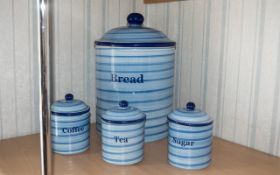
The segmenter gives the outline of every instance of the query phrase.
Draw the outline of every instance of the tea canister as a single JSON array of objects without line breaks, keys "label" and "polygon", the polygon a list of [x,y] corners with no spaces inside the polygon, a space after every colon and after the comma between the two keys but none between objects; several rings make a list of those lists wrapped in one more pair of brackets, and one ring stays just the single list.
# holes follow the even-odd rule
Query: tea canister
[{"label": "tea canister", "polygon": [[191,102],[186,104],[186,108],[178,109],[173,112],[168,116],[169,124],[168,149],[168,159],[170,164],[176,167],[186,169],[200,169],[208,167],[211,161],[212,139],[213,120],[205,113],[199,110],[195,109],[195,104]]},{"label": "tea canister", "polygon": [[147,117],[145,127],[145,142],[158,140],[167,136],[168,132],[167,115],[172,112],[173,92],[174,60],[175,46],[175,42],[168,39],[166,35],[159,31],[142,25],[144,20],[143,15],[136,13],[132,13],[127,18],[128,26],[116,28],[105,33],[103,37],[95,42],[96,54],[96,89],[97,103],[96,107],[97,117],[97,129],[100,130],[100,116],[108,109],[118,104],[118,100],[127,100],[130,104],[144,112]]},{"label": "tea canister", "polygon": [[110,109],[103,114],[101,119],[102,121],[101,125],[102,131],[101,130],[102,140],[102,152],[103,160],[109,163],[117,165],[129,165],[134,164],[139,162],[143,159],[144,153],[144,126],[146,117],[145,114],[135,107],[129,106],[127,101],[120,101],[118,106]]},{"label": "tea canister", "polygon": [[52,104],[51,109],[51,122],[52,144],[52,148],[53,152],[61,154],[75,154],[80,153],[88,149],[89,145],[90,118],[90,107],[80,100],[76,100],[72,94],[66,94],[64,100],[59,100]]}]

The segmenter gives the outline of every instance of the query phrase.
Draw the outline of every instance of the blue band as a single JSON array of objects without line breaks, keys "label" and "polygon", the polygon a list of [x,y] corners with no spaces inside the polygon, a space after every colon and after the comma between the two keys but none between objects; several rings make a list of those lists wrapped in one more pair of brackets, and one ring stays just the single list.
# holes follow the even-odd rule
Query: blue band
[{"label": "blue band", "polygon": [[105,119],[102,117],[101,118],[102,120],[108,123],[119,124],[129,124],[142,122],[146,120],[146,118],[145,117],[137,120],[125,121],[117,121]]},{"label": "blue band", "polygon": [[122,47],[166,47],[175,46],[176,44],[176,42],[170,42],[154,43],[121,43],[107,42],[95,41],[95,45],[98,46],[105,46]]},{"label": "blue band", "polygon": [[90,110],[90,108],[87,109],[87,110],[80,112],[69,113],[65,112],[66,113],[60,112],[53,112],[52,110],[51,114],[53,115],[62,116],[75,116],[84,114],[89,112]]},{"label": "blue band", "polygon": [[178,121],[173,120],[168,117],[168,121],[174,123],[186,126],[197,127],[207,126],[212,124],[214,122],[212,121],[205,123],[186,123]]}]

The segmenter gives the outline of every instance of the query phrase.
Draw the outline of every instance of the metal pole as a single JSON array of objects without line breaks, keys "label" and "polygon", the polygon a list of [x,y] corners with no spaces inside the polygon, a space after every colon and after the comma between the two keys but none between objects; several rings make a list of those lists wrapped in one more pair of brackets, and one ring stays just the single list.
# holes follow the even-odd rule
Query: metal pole
[{"label": "metal pole", "polygon": [[41,171],[42,175],[52,175],[51,161],[52,157],[51,146],[50,123],[50,32],[49,34],[50,29],[49,25],[50,15],[49,10],[50,12],[50,4],[49,0],[38,0],[37,6],[39,11],[38,18],[39,38],[38,36],[39,44],[39,76],[40,82],[39,86],[40,98],[40,132],[41,154]]}]

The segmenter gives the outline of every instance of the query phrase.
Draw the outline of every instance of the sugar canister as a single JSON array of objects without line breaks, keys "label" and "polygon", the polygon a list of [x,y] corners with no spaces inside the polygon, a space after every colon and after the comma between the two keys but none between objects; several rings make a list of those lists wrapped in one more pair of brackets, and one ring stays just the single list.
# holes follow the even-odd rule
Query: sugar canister
[{"label": "sugar canister", "polygon": [[89,145],[90,117],[90,107],[80,100],[74,99],[74,96],[71,94],[66,94],[64,100],[59,100],[52,104],[51,109],[51,122],[52,144],[52,148],[53,152],[61,154],[75,154],[80,153],[88,149]]},{"label": "sugar canister", "polygon": [[174,71],[175,49],[175,42],[171,40],[162,32],[155,29],[143,26],[144,19],[142,15],[138,13],[131,13],[127,18],[127,26],[120,27],[112,29],[104,34],[99,40],[95,41],[96,65],[96,96],[97,100],[96,107],[97,129],[100,130],[100,116],[108,109],[118,104],[119,100],[127,100],[133,106],[139,109],[145,113],[147,117],[145,125],[145,141],[148,142],[159,140],[167,136],[168,132],[168,128],[167,115],[172,112]]},{"label": "sugar canister", "polygon": [[139,162],[143,159],[144,153],[144,126],[146,117],[145,114],[135,107],[129,106],[127,101],[120,101],[118,106],[112,108],[106,111],[101,117],[102,151],[103,160],[109,163],[117,165],[129,165],[134,164]]},{"label": "sugar canister", "polygon": [[176,167],[186,169],[200,169],[208,167],[211,161],[212,139],[213,120],[205,113],[200,110],[195,109],[195,104],[191,102],[186,104],[186,108],[176,109],[175,111],[168,115],[169,125],[168,150],[168,159],[170,164]]}]

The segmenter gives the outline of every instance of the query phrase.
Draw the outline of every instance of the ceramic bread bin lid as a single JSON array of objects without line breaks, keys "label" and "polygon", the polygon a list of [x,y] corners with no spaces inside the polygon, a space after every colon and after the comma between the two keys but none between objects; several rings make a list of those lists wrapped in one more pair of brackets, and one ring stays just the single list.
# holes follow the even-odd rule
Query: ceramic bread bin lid
[{"label": "ceramic bread bin lid", "polygon": [[203,112],[200,110],[195,109],[195,104],[191,102],[189,102],[188,104],[187,102],[186,108],[184,108],[176,109],[175,111],[168,115],[168,118],[169,122],[187,126],[192,126],[196,127],[203,126],[211,125],[213,122],[213,120],[206,114],[208,113]]},{"label": "ceramic bread bin lid", "polygon": [[142,25],[144,21],[144,17],[141,14],[137,13],[132,13],[127,17],[127,21],[128,25],[124,27],[115,28],[111,30],[104,34],[102,38],[96,41],[95,42],[96,45],[101,46],[105,46],[126,47],[164,47],[175,46],[175,42],[168,39],[166,35],[159,31],[151,28],[145,27]]},{"label": "ceramic bread bin lid", "polygon": [[108,123],[117,124],[125,124],[136,123],[145,121],[146,117],[144,113],[143,113],[138,109],[134,107],[128,105],[128,102],[123,100],[119,102],[119,106],[114,107],[106,111],[102,116],[102,120]]},{"label": "ceramic bread bin lid", "polygon": [[84,113],[86,113],[90,111],[90,107],[84,103],[84,102],[80,100],[74,99],[74,96],[71,94],[66,94],[65,97],[65,99],[59,100],[52,104],[51,109],[51,113],[54,115],[67,116],[76,115],[80,115]]}]

